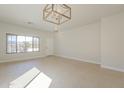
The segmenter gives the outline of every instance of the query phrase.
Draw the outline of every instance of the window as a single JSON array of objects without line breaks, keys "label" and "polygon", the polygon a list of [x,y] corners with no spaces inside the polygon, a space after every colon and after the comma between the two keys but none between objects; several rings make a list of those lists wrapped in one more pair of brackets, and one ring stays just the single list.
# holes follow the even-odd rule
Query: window
[{"label": "window", "polygon": [[16,53],[16,45],[17,47],[16,42],[17,42],[16,39],[17,41],[17,36],[15,35],[7,35],[7,52],[10,53]]},{"label": "window", "polygon": [[7,48],[6,46],[7,50],[7,53],[16,53],[31,52],[36,52],[40,50],[39,47],[39,37],[29,36],[19,36],[12,34],[6,34],[7,39],[6,37],[7,41]]},{"label": "window", "polygon": [[35,37],[34,36],[33,40],[34,45],[33,43],[34,47],[33,45],[34,49],[33,47],[34,50],[32,51],[39,51],[39,38]]}]

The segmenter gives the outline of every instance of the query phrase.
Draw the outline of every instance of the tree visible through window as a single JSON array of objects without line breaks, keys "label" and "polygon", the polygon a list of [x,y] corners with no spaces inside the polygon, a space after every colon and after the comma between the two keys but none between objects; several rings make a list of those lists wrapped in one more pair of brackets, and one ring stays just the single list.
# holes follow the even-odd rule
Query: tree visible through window
[{"label": "tree visible through window", "polygon": [[23,52],[25,52],[25,36],[17,36],[17,51],[18,53]]},{"label": "tree visible through window", "polygon": [[12,34],[6,34],[7,39],[6,37],[7,41],[7,53],[19,53],[28,52],[32,52],[39,51],[39,37],[29,36],[19,36]]},{"label": "tree visible through window", "polygon": [[26,39],[25,44],[26,46],[25,49],[26,47],[25,51],[28,52],[32,52],[33,50],[33,37],[26,37]]}]

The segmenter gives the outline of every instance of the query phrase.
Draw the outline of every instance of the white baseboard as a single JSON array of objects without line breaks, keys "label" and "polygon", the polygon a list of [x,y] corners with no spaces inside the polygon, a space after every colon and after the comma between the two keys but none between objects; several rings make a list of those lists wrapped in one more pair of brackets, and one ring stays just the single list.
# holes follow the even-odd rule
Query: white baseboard
[{"label": "white baseboard", "polygon": [[[99,64],[96,62],[95,61],[91,61],[91,60],[84,60],[79,58],[75,58],[75,57],[67,57],[67,56],[62,56],[62,55],[55,55],[55,54],[53,56],[63,57],[63,58],[72,59],[74,60],[82,61],[82,62],[88,62],[88,63]],[[31,58],[22,58],[22,59],[11,59],[11,60],[4,60],[4,61],[0,61],[0,63],[5,63],[5,62],[12,62],[12,61],[23,61],[23,60],[31,60],[31,59],[36,59],[36,58],[43,58],[43,57],[47,57],[46,55],[44,56],[31,57]],[[110,66],[101,65],[101,68],[110,69],[115,71],[124,72],[124,69],[119,69],[120,68],[110,67]],[[99,63],[100,64],[100,63]]]},{"label": "white baseboard", "polygon": [[112,70],[122,72],[124,72],[124,69],[121,69],[113,67],[102,65],[101,64],[101,68],[109,69]]},{"label": "white baseboard", "polygon": [[86,60],[74,57],[70,57],[59,55],[55,55],[54,53],[54,56],[63,57],[64,58],[76,60],[80,61],[85,62],[96,64],[100,64],[95,61],[90,60]]},{"label": "white baseboard", "polygon": [[[78,60],[84,62],[92,63],[95,64],[99,64],[97,63],[94,61],[89,60],[85,60],[77,58],[64,56],[60,55],[55,55],[54,53],[54,57],[55,56],[61,57],[69,59]],[[102,65],[99,63],[100,67],[101,65],[101,68],[103,68],[110,69],[115,71],[124,72],[124,69],[120,69],[112,67]]]}]

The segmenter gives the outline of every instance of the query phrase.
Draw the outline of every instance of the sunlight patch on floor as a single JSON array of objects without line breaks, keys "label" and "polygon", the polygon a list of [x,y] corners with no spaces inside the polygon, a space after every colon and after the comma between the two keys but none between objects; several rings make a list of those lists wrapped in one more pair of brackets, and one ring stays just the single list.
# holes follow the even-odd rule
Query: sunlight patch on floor
[{"label": "sunlight patch on floor", "polygon": [[42,72],[40,72],[40,70],[35,67],[26,72],[22,75],[16,79],[11,82],[10,83],[9,87],[12,88],[48,88],[50,85],[52,81],[52,79],[50,78]]},{"label": "sunlight patch on floor", "polygon": [[44,73],[40,73],[27,87],[25,88],[48,88],[50,85],[52,81],[51,78],[50,78],[46,75]]}]

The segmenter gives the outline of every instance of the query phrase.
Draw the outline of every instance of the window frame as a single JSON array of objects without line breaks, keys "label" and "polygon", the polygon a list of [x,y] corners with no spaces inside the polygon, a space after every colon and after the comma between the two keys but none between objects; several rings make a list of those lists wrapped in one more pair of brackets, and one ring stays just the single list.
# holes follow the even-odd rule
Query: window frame
[{"label": "window frame", "polygon": [[[12,54],[25,53],[29,53],[36,52],[40,52],[40,37],[38,36],[33,36],[23,35],[19,35],[10,33],[6,33],[6,54]],[[25,38],[28,37],[32,37],[32,51],[30,51],[18,52],[17,43],[18,43],[17,40],[18,35],[19,36],[24,36]],[[9,34],[11,36],[15,35],[13,36],[16,36],[16,52],[13,52],[9,53],[8,50],[8,38]],[[38,38],[38,51],[34,51],[34,38]],[[26,41],[26,40],[25,39],[25,41]],[[25,46],[26,46],[26,45],[25,44]]]}]

